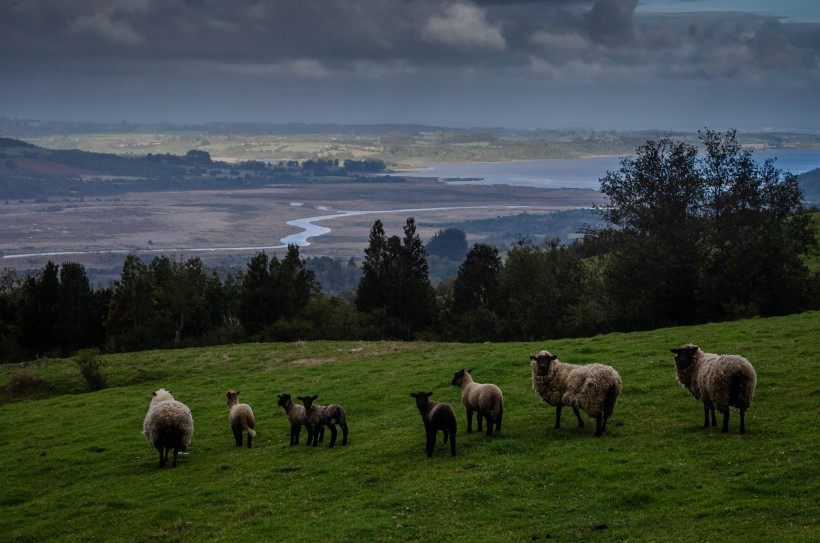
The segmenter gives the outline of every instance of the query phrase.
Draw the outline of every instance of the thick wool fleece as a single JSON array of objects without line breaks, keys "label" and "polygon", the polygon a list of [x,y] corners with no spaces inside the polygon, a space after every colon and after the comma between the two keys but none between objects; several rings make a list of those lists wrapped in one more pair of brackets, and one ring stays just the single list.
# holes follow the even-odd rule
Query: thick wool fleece
[{"label": "thick wool fleece", "polygon": [[[694,344],[686,344],[679,348],[696,348],[692,364],[685,368],[681,368],[676,365],[676,380],[691,393],[693,397],[713,406],[717,411],[726,412],[730,406],[745,410],[751,407],[756,383],[756,373],[750,362],[742,356],[736,355],[721,355],[704,352]],[[736,381],[736,388],[733,392],[733,377]]]},{"label": "thick wool fleece", "polygon": [[[190,409],[184,404],[173,399],[173,395],[161,388],[152,399],[143,423],[143,433],[146,439],[151,446],[158,449],[164,445],[176,446],[180,451],[186,451],[193,435],[193,421]],[[178,428],[180,438],[177,444],[163,444],[158,441],[161,435],[164,435],[164,430],[170,427]]]},{"label": "thick wool fleece", "polygon": [[[560,405],[582,409],[589,417],[595,417],[599,414],[611,416],[614,411],[615,403],[622,389],[621,377],[613,367],[601,364],[577,365],[562,363],[556,359],[550,363],[549,372],[543,376],[538,374],[536,360],[531,361],[532,388],[548,404],[555,407]],[[614,384],[614,401],[607,402],[607,395]],[[546,351],[541,351],[539,355],[550,354]]]}]

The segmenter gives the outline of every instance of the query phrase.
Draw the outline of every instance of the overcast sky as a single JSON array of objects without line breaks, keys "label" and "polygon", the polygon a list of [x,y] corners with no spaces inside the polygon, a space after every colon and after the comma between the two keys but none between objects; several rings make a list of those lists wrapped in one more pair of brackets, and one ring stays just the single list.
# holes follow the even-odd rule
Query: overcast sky
[{"label": "overcast sky", "polygon": [[820,0],[253,0],[0,0],[0,117],[46,120],[185,123],[215,121],[379,123],[402,122],[455,126],[496,126],[516,128],[674,129],[820,129]]}]

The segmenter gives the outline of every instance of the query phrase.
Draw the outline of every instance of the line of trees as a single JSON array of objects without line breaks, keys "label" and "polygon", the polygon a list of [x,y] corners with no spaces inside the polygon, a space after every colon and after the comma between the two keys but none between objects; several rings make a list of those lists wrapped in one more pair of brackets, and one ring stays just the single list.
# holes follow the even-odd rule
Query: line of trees
[{"label": "line of trees", "polygon": [[[159,255],[146,263],[133,254],[125,258],[120,278],[107,287],[92,288],[81,264],[48,264],[35,275],[19,279],[10,269],[0,273],[0,352],[4,362],[91,348],[115,351],[253,341],[332,339],[421,339],[474,342],[515,340],[528,341],[789,313],[820,308],[820,276],[809,272],[803,259],[817,244],[810,216],[801,209],[801,191],[794,176],[775,169],[771,160],[759,165],[736,143],[735,132],[701,134],[705,152],[701,156],[693,145],[668,140],[649,141],[600,181],[608,202],[596,209],[604,223],[587,229],[586,238],[564,246],[556,238],[540,246],[520,241],[503,254],[490,244],[475,244],[468,250],[455,275],[434,289],[429,280],[428,253],[417,233],[414,218],[408,218],[401,235],[388,236],[380,219],[373,223],[357,287],[335,296],[326,296],[295,246],[290,246],[282,259],[262,253],[253,257],[244,270],[221,275],[205,267],[197,256],[184,261]],[[431,250],[463,252],[463,238],[458,232],[440,231]]]}]

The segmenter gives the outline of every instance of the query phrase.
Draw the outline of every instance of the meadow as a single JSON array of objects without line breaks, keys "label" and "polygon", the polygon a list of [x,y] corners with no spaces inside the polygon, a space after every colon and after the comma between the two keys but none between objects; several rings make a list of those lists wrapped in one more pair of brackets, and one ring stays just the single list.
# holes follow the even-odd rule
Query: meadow
[{"label": "meadow", "polygon": [[[4,487],[0,499],[0,540],[5,541],[521,541],[817,541],[820,537],[820,386],[820,313],[535,343],[469,344],[377,342],[263,343],[103,356],[110,388],[88,393],[73,359],[46,359],[19,365],[0,365],[0,467]],[[702,405],[675,382],[671,348],[691,340],[710,352],[743,354],[754,364],[759,378],[755,400],[747,416],[747,434],[738,435],[738,416],[733,412],[728,435],[702,427]],[[561,429],[553,430],[555,412],[531,390],[529,356],[545,347],[569,363],[602,362],[616,367],[623,380],[623,391],[605,436],[595,439],[593,419],[579,430],[569,409],[564,411]],[[189,453],[180,456],[178,468],[158,469],[158,455],[141,436],[142,423],[153,389],[168,388],[193,411],[195,430]],[[275,395],[284,392],[294,395],[319,394],[318,404],[339,403],[346,408],[351,432],[348,446],[307,448],[304,429],[300,446],[289,447],[289,425]],[[471,367],[476,381],[497,383],[506,394],[503,427],[497,435],[468,434],[458,389],[449,384],[455,370]],[[425,458],[423,424],[409,392],[433,390],[433,399],[454,405],[459,423],[456,457],[439,439],[432,459]],[[229,387],[241,390],[240,399],[254,407],[257,434],[252,450],[234,446],[224,396]],[[13,394],[4,391],[24,371],[43,380],[40,387]]]}]

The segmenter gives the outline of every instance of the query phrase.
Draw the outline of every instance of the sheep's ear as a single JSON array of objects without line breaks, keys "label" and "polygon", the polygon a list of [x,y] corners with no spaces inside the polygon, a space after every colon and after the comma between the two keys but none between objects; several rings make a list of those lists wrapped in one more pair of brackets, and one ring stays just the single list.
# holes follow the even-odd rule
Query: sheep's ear
[{"label": "sheep's ear", "polygon": [[680,350],[681,349],[674,348],[669,350],[671,351],[671,352],[675,354],[678,354]]},{"label": "sheep's ear", "polygon": [[466,373],[471,374],[472,369],[468,369],[467,368]]},{"label": "sheep's ear", "polygon": [[156,392],[155,390],[152,394],[152,396],[156,396]]},{"label": "sheep's ear", "polygon": [[550,360],[553,361],[558,359],[557,355],[552,355],[551,357],[550,355]]},{"label": "sheep's ear", "polygon": [[310,399],[315,401],[319,396],[317,395],[313,395],[315,396],[310,397]]},{"label": "sheep's ear", "polygon": [[537,357],[533,355],[531,355],[530,358],[531,361],[533,361],[537,360]]},{"label": "sheep's ear", "polygon": [[417,396],[417,394],[415,393],[410,393],[410,396],[416,398]]},{"label": "sheep's ear", "polygon": [[236,392],[237,397],[240,393],[240,391],[236,391]]},{"label": "sheep's ear", "polygon": [[425,396],[429,398],[433,393],[434,392],[430,391],[426,393]]}]

